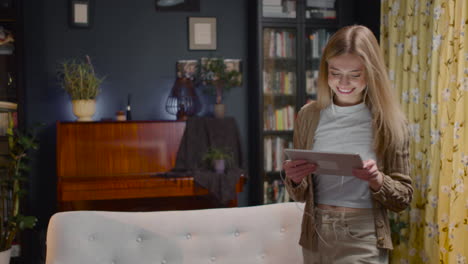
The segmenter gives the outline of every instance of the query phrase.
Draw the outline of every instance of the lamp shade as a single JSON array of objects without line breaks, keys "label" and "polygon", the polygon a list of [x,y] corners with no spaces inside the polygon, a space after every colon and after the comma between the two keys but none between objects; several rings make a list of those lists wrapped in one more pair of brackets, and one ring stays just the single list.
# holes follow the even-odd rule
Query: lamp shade
[{"label": "lamp shade", "polygon": [[171,114],[176,115],[177,120],[186,120],[190,116],[192,116],[198,113],[200,109],[200,102],[195,90],[193,84],[191,80],[187,78],[177,78],[168,97],[166,101],[166,111]]}]

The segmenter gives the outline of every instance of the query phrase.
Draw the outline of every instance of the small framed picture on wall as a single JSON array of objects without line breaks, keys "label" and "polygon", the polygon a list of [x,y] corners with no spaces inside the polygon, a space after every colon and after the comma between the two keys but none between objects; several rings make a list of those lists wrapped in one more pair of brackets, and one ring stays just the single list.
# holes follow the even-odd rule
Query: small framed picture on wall
[{"label": "small framed picture on wall", "polygon": [[189,50],[216,50],[217,46],[216,17],[189,17],[188,21],[189,35]]},{"label": "small framed picture on wall", "polygon": [[69,0],[70,10],[70,26],[74,27],[89,28],[91,24],[90,5],[90,0]]}]

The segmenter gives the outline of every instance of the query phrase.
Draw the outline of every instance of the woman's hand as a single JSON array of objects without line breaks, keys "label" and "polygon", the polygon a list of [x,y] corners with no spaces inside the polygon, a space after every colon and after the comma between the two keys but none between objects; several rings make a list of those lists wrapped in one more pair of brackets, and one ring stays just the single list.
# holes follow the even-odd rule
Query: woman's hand
[{"label": "woman's hand", "polygon": [[353,171],[353,175],[358,178],[360,179],[368,182],[370,187],[373,191],[377,191],[380,190],[380,189],[383,184],[383,177],[382,173],[378,170],[376,163],[374,160],[370,159],[363,162],[363,168],[361,169],[354,169]]},{"label": "woman's hand", "polygon": [[283,168],[285,171],[286,177],[292,180],[295,184],[300,184],[304,177],[305,177],[310,174],[315,172],[317,168],[316,164],[309,163],[308,161],[304,160],[286,160],[283,164]]}]

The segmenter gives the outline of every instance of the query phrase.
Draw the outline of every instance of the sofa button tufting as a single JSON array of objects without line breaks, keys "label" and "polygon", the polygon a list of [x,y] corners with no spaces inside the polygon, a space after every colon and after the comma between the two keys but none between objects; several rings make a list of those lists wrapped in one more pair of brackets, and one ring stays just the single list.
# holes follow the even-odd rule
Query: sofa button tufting
[{"label": "sofa button tufting", "polygon": [[285,232],[285,228],[283,226],[281,229],[280,227],[280,232],[283,233]]},{"label": "sofa button tufting", "polygon": [[265,257],[265,255],[263,253],[260,257],[262,258],[260,259],[264,259]]},{"label": "sofa button tufting", "polygon": [[239,231],[237,231],[234,233],[235,237],[238,237],[240,235]]},{"label": "sofa button tufting", "polygon": [[166,264],[167,263],[166,260],[162,260],[161,263],[162,264]]},{"label": "sofa button tufting", "polygon": [[215,262],[216,260],[216,258],[215,257],[211,257],[211,262]]},{"label": "sofa button tufting", "polygon": [[141,241],[142,243],[142,238],[141,237],[137,237],[136,240],[136,242],[140,243]]},{"label": "sofa button tufting", "polygon": [[94,241],[95,239],[96,238],[92,235],[90,235],[88,239],[90,241]]},{"label": "sofa button tufting", "polygon": [[190,233],[189,233],[187,234],[186,235],[186,239],[191,239],[191,237],[192,237]]}]

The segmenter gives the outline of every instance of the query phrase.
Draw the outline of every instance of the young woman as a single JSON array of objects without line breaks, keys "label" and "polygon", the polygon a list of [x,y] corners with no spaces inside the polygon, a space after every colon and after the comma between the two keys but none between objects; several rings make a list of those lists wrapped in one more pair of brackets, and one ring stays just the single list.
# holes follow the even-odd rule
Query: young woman
[{"label": "young woman", "polygon": [[301,160],[286,160],[283,166],[286,174],[286,187],[293,199],[305,203],[300,244],[303,248],[304,263],[388,263],[388,252],[392,247],[387,209],[397,212],[406,208],[410,203],[413,191],[409,174],[408,151],[409,146],[406,120],[392,92],[381,52],[377,40],[371,31],[363,26],[349,26],[339,30],[331,37],[324,50],[321,62],[318,83],[318,100],[303,106],[297,117],[293,140],[295,148],[324,152],[359,153],[364,162],[362,168],[358,168],[353,171],[354,177],[335,175],[325,175],[315,174],[318,165]]}]

